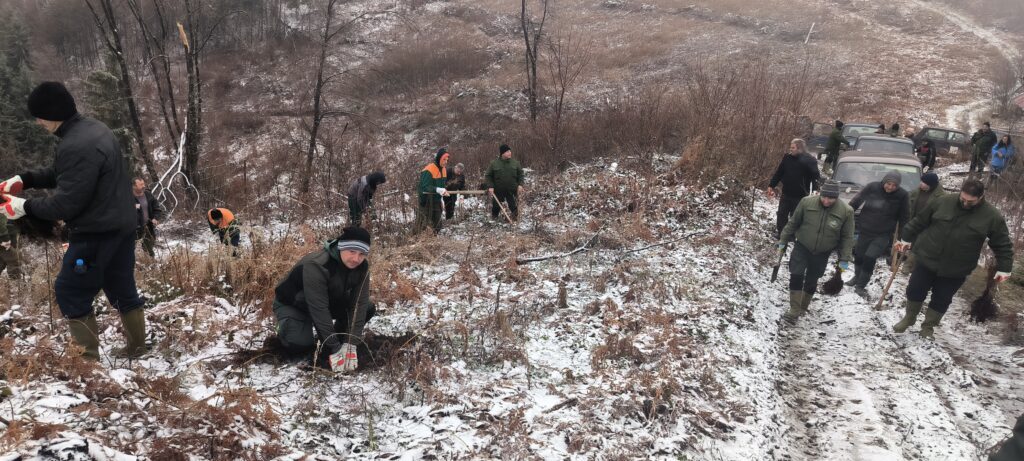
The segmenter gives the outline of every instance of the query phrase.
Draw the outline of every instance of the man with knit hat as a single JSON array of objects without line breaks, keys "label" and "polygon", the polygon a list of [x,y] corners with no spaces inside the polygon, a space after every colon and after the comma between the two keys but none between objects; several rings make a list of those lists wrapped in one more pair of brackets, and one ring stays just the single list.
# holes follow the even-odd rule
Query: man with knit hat
[{"label": "man with knit hat", "polygon": [[810,196],[802,199],[780,235],[778,243],[778,251],[783,254],[788,243],[796,241],[789,261],[790,281],[790,307],[782,318],[790,323],[795,323],[798,318],[806,312],[817,288],[817,282],[826,270],[829,258],[833,251],[839,248],[839,268],[843,271],[848,270],[852,256],[854,225],[854,212],[850,206],[838,199],[840,188],[835,181],[827,181],[821,187],[820,196]]},{"label": "man with knit hat", "polygon": [[856,294],[866,296],[866,286],[872,276],[877,260],[886,254],[892,243],[894,232],[905,225],[909,218],[909,200],[908,193],[900,187],[902,179],[900,172],[890,171],[884,175],[882,181],[873,182],[866,185],[848,204],[855,210],[861,209],[856,219],[859,233],[854,250],[854,260],[855,276],[846,284],[855,287]]},{"label": "man with knit hat", "polygon": [[982,248],[986,240],[996,259],[995,283],[1000,283],[1010,278],[1013,266],[1013,245],[1005,219],[999,211],[984,199],[985,185],[977,179],[964,180],[960,193],[931,198],[927,206],[910,221],[902,232],[902,240],[896,244],[897,251],[912,250],[917,262],[908,282],[906,293],[906,313],[903,319],[893,327],[895,332],[902,333],[915,323],[929,292],[931,297],[920,332],[920,337],[932,338],[953,297],[965,281],[967,276],[977,268]]},{"label": "man with knit hat", "polygon": [[299,261],[276,287],[273,308],[277,324],[278,341],[288,354],[305,354],[312,351],[318,365],[324,357],[332,370],[338,372],[354,371],[358,366],[357,346],[362,340],[364,326],[375,313],[369,298],[370,282],[368,256],[371,240],[367,230],[357,227],[347,227],[337,239],[326,242],[321,249],[308,254]]},{"label": "man with knit hat", "polygon": [[427,165],[421,172],[418,187],[418,196],[419,204],[417,220],[415,230],[418,234],[427,228],[428,224],[432,227],[435,233],[440,232],[442,225],[442,199],[450,194],[445,188],[447,181],[447,166],[450,155],[445,147],[437,151],[433,162]]},{"label": "man with knit hat", "polygon": [[[120,314],[128,345],[117,353],[135,358],[145,352],[145,323],[142,299],[138,293],[134,276],[136,215],[129,173],[116,138],[109,128],[96,120],[79,114],[74,100],[62,83],[45,81],[34,89],[28,99],[29,112],[36,118],[37,124],[60,138],[52,166],[22,173],[0,183],[0,210],[9,220],[28,216],[50,221],[63,220],[67,225],[69,245],[54,284],[55,296],[61,312],[69,321],[69,330],[74,341],[85,349],[84,356],[99,359],[98,328],[93,308],[94,297],[102,289],[110,303]],[[24,188],[54,189],[48,196],[25,199],[16,196]]]},{"label": "man with knit hat", "polygon": [[518,220],[518,198],[523,189],[525,174],[520,162],[512,158],[512,151],[508,145],[502,144],[499,148],[499,158],[492,161],[485,174],[485,182],[488,193],[492,201],[492,208],[491,213],[492,219],[497,219],[501,210],[500,202],[506,202],[511,220]]}]

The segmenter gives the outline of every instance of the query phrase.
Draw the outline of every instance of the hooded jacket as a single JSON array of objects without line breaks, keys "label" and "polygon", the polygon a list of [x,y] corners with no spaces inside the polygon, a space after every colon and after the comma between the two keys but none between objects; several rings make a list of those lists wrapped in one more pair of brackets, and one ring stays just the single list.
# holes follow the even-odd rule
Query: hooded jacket
[{"label": "hooded jacket", "polygon": [[997,271],[1011,273],[1013,265],[1013,246],[1005,220],[999,211],[983,200],[971,209],[963,208],[958,194],[947,194],[940,197],[933,197],[923,211],[907,224],[902,236],[903,240],[913,243],[911,250],[919,262],[942,277],[966,277],[975,269],[986,239],[996,258]]},{"label": "hooded jacket", "polygon": [[49,221],[63,220],[67,225],[70,239],[74,239],[77,235],[125,232],[134,231],[137,225],[135,202],[125,160],[113,132],[100,121],[78,114],[64,122],[54,134],[62,139],[57,147],[54,162],[51,167],[20,173],[25,188],[55,188],[54,193],[46,197],[28,198],[25,203],[26,214]]},{"label": "hooded jacket", "polygon": [[861,233],[871,235],[892,235],[898,225],[902,228],[910,218],[909,193],[898,186],[900,181],[896,175],[897,189],[891,193],[886,192],[883,185],[888,181],[894,180],[895,173],[888,173],[882,181],[870,183],[861,190],[848,204],[855,210],[861,208],[857,221]]},{"label": "hooded jacket", "polygon": [[[355,269],[349,269],[340,259],[336,239],[325,243],[323,248],[302,258],[275,288],[275,298],[277,302],[308,313],[319,337],[324,343],[324,350],[331,354],[337,352],[343,343],[357,344],[361,339],[367,319],[370,284],[368,260]],[[336,329],[334,321],[339,322]]]},{"label": "hooded jacket", "polygon": [[441,166],[441,159],[449,153],[445,149],[441,149],[435,156],[434,162],[430,163],[421,171],[418,186],[419,205],[422,207],[441,207],[441,202],[440,197],[436,192],[436,188],[445,188],[447,181],[447,172],[446,168]]},{"label": "hooded jacket", "polygon": [[360,207],[364,209],[368,207],[378,186],[386,182],[386,176],[380,172],[374,172],[368,175],[365,175],[356,180],[350,187],[348,191],[348,196],[355,199]]}]

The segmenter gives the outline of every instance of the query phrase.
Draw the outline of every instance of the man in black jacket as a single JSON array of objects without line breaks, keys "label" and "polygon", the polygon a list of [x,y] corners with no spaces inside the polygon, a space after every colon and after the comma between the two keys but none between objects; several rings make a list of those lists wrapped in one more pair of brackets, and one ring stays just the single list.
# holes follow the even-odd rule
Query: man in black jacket
[{"label": "man in black jacket", "polygon": [[164,216],[164,210],[152,194],[146,187],[145,181],[142,178],[136,177],[133,182],[132,192],[136,202],[137,219],[136,240],[141,240],[145,252],[151,257],[155,257],[155,229]]},{"label": "man in black jacket", "polygon": [[897,228],[905,225],[909,218],[909,194],[900,187],[902,177],[899,172],[891,171],[884,176],[882,181],[869,183],[848,203],[856,210],[860,207],[860,212],[856,219],[859,228],[859,232],[854,250],[854,258],[855,277],[846,283],[855,287],[856,292],[862,296],[866,295],[866,286],[870,279],[878,258],[882,257],[893,243],[892,238]]},{"label": "man in black jacket", "polygon": [[[462,163],[458,163],[453,169],[447,180],[445,189],[450,192],[453,191],[462,191],[466,190],[466,180],[464,172],[465,167]],[[458,197],[457,193],[443,197],[443,201],[445,210],[445,219],[451,220],[454,216],[455,207]]]},{"label": "man in black jacket", "polygon": [[782,189],[777,216],[777,225],[776,236],[780,233],[787,223],[791,215],[802,198],[808,196],[812,189],[820,179],[820,173],[815,158],[806,152],[806,144],[803,139],[797,138],[791,141],[788,154],[784,156],[770,182],[767,191],[768,196],[773,198],[776,194],[775,188],[781,181]]},{"label": "man in black jacket", "polygon": [[[28,216],[51,221],[63,220],[67,226],[69,244],[54,285],[55,296],[61,312],[69,321],[69,329],[74,341],[84,348],[86,358],[99,359],[98,329],[92,305],[96,294],[102,289],[111,305],[120,313],[128,345],[118,353],[137,357],[145,352],[145,326],[143,302],[138,293],[134,276],[136,215],[130,180],[120,148],[112,131],[99,121],[78,114],[73,97],[60,82],[44,82],[34,89],[28,99],[28,107],[38,124],[60,138],[53,166],[23,173],[0,183],[3,200],[0,209],[10,220]],[[45,197],[25,199],[15,196],[24,188],[54,189],[53,193]]]},{"label": "man in black jacket", "polygon": [[984,122],[982,127],[971,136],[972,156],[969,172],[973,174],[974,171],[983,172],[991,154],[992,149],[998,141],[996,134],[991,129],[989,122]]},{"label": "man in black jacket", "polygon": [[385,174],[381,172],[374,172],[356,179],[350,187],[348,191],[348,202],[350,214],[350,225],[362,227],[362,217],[364,213],[371,205],[372,199],[378,186],[387,182]]},{"label": "man in black jacket", "polygon": [[373,307],[369,300],[370,281],[367,257],[370,246],[370,234],[360,227],[349,227],[336,239],[325,243],[324,248],[306,255],[296,264],[276,287],[273,309],[277,322],[278,340],[289,354],[303,354],[313,349],[316,358],[326,357],[332,370],[338,372],[354,371],[358,366],[356,346],[362,339],[364,326],[373,315]]}]

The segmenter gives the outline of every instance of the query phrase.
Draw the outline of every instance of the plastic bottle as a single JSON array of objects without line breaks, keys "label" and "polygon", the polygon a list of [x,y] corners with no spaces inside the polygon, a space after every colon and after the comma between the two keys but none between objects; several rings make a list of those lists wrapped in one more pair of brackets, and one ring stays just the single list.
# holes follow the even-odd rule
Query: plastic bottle
[{"label": "plastic bottle", "polygon": [[84,274],[87,270],[87,268],[85,264],[83,259],[77,259],[75,263],[74,271],[78,274]]}]

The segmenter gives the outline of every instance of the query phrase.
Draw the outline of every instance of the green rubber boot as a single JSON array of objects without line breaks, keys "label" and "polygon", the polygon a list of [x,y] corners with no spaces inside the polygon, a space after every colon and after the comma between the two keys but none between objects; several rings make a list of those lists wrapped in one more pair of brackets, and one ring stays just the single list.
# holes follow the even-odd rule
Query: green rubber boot
[{"label": "green rubber boot", "polygon": [[925,319],[922,324],[920,335],[922,338],[933,339],[934,335],[934,329],[939,326],[941,319],[944,315],[944,313],[940,313],[931,309],[927,309],[925,312]]},{"label": "green rubber boot", "polygon": [[121,319],[127,344],[126,347],[118,349],[114,354],[120,357],[138,358],[147,352],[145,341],[146,334],[144,309],[139,307],[121,315]]},{"label": "green rubber boot", "polygon": [[797,290],[793,291],[790,291],[790,309],[783,315],[783,319],[792,324],[803,314],[805,309],[803,305],[804,292],[801,290]]},{"label": "green rubber boot", "polygon": [[923,302],[916,302],[907,300],[906,305],[906,311],[905,315],[898,323],[893,326],[893,331],[897,333],[903,333],[911,326],[916,325],[917,318],[923,306]]},{"label": "green rubber boot", "polygon": [[69,331],[74,342],[85,349],[82,355],[86,359],[98,361],[100,357],[99,352],[98,327],[95,315],[91,313],[89,316],[73,319],[68,319]]},{"label": "green rubber boot", "polygon": [[801,310],[801,314],[806,313],[812,300],[814,295],[811,293],[802,292],[801,302],[800,304]]}]

